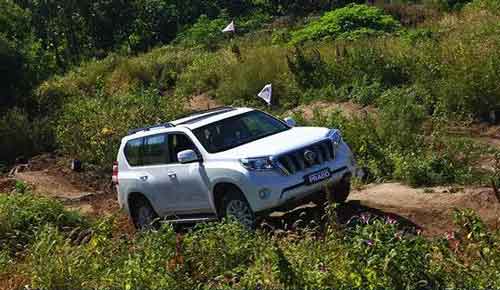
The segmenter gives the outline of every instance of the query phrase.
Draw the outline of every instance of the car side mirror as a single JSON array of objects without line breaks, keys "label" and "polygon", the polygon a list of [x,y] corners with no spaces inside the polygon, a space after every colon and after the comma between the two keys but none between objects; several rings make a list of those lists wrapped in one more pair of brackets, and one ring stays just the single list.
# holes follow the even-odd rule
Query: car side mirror
[{"label": "car side mirror", "polygon": [[194,162],[199,161],[199,158],[197,154],[194,150],[183,150],[178,153],[177,156],[179,162],[184,164],[185,163],[190,163]]},{"label": "car side mirror", "polygon": [[284,119],[284,121],[287,125],[291,127],[295,127],[296,126],[296,122],[293,118],[289,117],[288,117]]}]

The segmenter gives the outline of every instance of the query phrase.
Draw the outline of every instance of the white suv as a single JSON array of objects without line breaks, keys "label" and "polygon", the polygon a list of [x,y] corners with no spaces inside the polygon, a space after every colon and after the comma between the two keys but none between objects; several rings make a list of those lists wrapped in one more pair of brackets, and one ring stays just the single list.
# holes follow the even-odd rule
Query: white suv
[{"label": "white suv", "polygon": [[294,127],[294,121],[289,118],[282,121],[262,111],[246,108],[223,107],[197,113],[169,123],[133,130],[122,140],[113,172],[113,180],[117,188],[119,205],[127,211],[138,228],[150,225],[158,216],[173,223],[189,223],[217,219],[227,215],[232,216],[249,228],[255,227],[257,215],[280,209],[292,208],[302,203],[311,201],[322,202],[328,198],[336,202],[345,202],[349,193],[351,176],[355,170],[355,162],[348,146],[344,143],[338,130],[318,127]]}]

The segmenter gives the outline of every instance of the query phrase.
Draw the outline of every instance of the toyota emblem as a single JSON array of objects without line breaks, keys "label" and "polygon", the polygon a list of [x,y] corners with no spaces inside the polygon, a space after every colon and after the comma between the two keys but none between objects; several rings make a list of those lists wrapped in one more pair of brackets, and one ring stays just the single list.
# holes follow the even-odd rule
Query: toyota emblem
[{"label": "toyota emblem", "polygon": [[304,153],[304,159],[310,164],[314,163],[316,158],[316,153],[310,150],[306,150]]}]

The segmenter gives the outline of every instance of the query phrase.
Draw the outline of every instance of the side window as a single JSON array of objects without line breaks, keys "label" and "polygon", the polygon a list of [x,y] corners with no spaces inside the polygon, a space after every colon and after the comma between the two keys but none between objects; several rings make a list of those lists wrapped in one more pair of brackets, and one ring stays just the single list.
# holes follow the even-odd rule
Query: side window
[{"label": "side window", "polygon": [[172,133],[174,134],[169,134],[169,139],[170,157],[171,163],[178,163],[177,154],[182,151],[185,150],[194,150],[196,153],[197,151],[196,147],[189,137],[184,134],[178,133]]},{"label": "side window", "polygon": [[168,139],[166,134],[160,134],[156,135],[148,136],[144,138],[143,161],[143,165],[150,165],[167,164],[170,160],[168,152]]},{"label": "side window", "polygon": [[135,139],[128,141],[125,147],[124,152],[126,158],[128,162],[131,166],[138,166],[142,165],[142,156],[143,138],[137,138],[139,139]]}]

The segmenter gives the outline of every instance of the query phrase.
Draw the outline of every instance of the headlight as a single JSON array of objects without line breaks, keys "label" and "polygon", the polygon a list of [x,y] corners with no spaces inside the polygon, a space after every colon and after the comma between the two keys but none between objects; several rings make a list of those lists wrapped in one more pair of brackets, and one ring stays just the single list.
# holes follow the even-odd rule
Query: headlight
[{"label": "headlight", "polygon": [[246,169],[256,171],[271,170],[275,168],[275,164],[272,161],[270,157],[259,157],[257,158],[246,158],[240,159],[240,162]]},{"label": "headlight", "polygon": [[341,132],[337,129],[332,129],[328,132],[327,136],[332,142],[333,143],[336,145],[340,144],[342,141],[342,137]]}]

